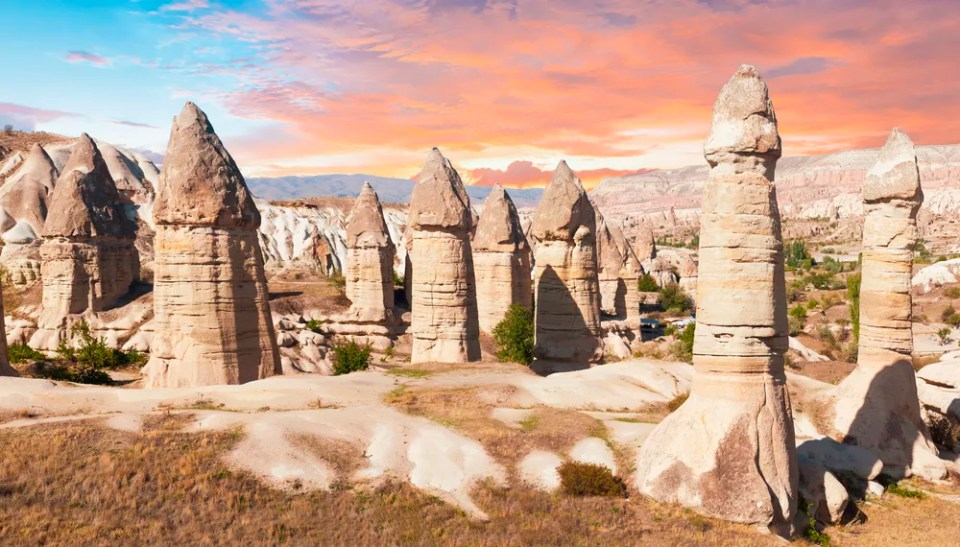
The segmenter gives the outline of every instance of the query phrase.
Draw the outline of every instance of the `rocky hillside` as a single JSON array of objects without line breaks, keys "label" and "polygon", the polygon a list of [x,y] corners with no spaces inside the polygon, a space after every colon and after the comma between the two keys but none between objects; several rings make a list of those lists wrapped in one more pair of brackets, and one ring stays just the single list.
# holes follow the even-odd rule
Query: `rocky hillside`
[{"label": "rocky hillside", "polygon": [[[783,218],[793,220],[816,219],[838,220],[862,216],[860,191],[866,172],[877,159],[879,149],[864,149],[814,156],[781,158],[777,168],[777,192]],[[590,194],[593,201],[610,216],[616,216],[622,219],[632,217],[655,228],[698,224],[701,193],[708,168],[703,166],[653,171],[641,174],[606,179]],[[924,207],[927,212],[936,216],[953,214],[960,210],[960,145],[917,146],[921,178],[926,197]]]}]

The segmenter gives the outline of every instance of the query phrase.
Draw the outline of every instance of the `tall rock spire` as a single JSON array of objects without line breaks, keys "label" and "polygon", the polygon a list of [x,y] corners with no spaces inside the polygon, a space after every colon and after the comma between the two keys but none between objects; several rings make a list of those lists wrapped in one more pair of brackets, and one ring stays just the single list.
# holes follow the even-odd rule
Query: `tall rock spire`
[{"label": "tall rock spire", "polygon": [[385,221],[382,208],[377,195],[369,183],[365,183],[346,221],[346,243],[347,249],[345,275],[346,279],[346,296],[352,303],[350,314],[362,318],[367,321],[385,321],[392,313],[394,304],[393,265],[396,252]]},{"label": "tall rock spire", "polygon": [[474,262],[477,284],[477,297],[480,328],[489,333],[502,320],[507,309],[514,303],[532,309],[531,266],[531,252],[522,228],[516,208],[511,198],[500,185],[496,185],[485,201],[473,241]]},{"label": "tall rock spire", "polygon": [[171,387],[245,383],[280,373],[279,353],[269,306],[263,260],[257,233],[260,217],[240,171],[214,131],[205,114],[194,103],[188,103],[174,120],[154,208],[154,219],[157,225],[154,285],[155,334],[151,357],[144,370],[146,386]]},{"label": "tall rock spire", "polygon": [[135,247],[136,226],[121,207],[119,194],[96,144],[84,133],[75,144],[71,155],[57,181],[50,201],[50,211],[44,223],[43,240],[39,250],[41,257],[41,276],[43,283],[43,306],[38,323],[38,329],[29,342],[33,348],[53,350],[70,337],[69,329],[72,323],[80,320],[79,314],[100,312],[110,307],[129,291],[132,284],[139,279],[139,255]]},{"label": "tall rock spire", "polygon": [[45,220],[48,214],[50,197],[53,191],[58,174],[55,165],[41,145],[34,143],[20,168],[0,188],[0,208],[4,209],[12,218],[29,223],[36,235],[42,233]]},{"label": "tall rock spire", "polygon": [[600,297],[597,268],[596,232],[597,228],[594,210],[579,179],[565,162],[561,160],[535,211],[531,231],[532,237],[538,241],[535,254],[536,271],[534,281],[534,295],[536,299],[534,369],[541,373],[585,368],[600,361],[604,349],[600,340]]},{"label": "tall rock spire", "polygon": [[773,174],[781,150],[775,115],[766,86],[753,66],[742,65],[721,91],[713,111],[713,122],[704,153],[711,167],[702,206],[696,333],[693,347],[695,371],[689,399],[657,427],[640,450],[637,465],[637,486],[641,492],[658,500],[676,502],[710,516],[738,522],[764,524],[781,533],[789,533],[797,507],[798,467],[790,402],[784,371],[784,356],[788,339],[782,240]]},{"label": "tall rock spire", "polygon": [[838,386],[834,425],[846,442],[869,449],[883,462],[885,473],[894,478],[916,474],[931,480],[944,478],[946,471],[921,417],[916,378],[911,356],[913,349],[911,283],[914,247],[918,237],[916,217],[923,200],[914,145],[905,133],[894,128],[882,149],[875,165],[868,171],[862,193],[865,215],[863,233],[860,302],[860,324],[857,368]]},{"label": "tall rock spire", "polygon": [[413,337],[412,362],[453,362],[476,361],[480,359],[479,332],[473,258],[470,239],[473,221],[469,200],[459,174],[435,147],[429,154],[423,170],[417,175],[408,215],[409,226],[412,231],[412,246],[410,254],[416,278],[412,288],[412,318],[411,329]]}]

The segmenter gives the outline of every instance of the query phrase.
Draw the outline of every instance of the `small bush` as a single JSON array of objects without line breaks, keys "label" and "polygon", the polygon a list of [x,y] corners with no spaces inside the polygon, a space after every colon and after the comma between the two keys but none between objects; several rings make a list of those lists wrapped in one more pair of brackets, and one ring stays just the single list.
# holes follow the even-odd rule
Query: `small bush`
[{"label": "small bush", "polygon": [[948,298],[955,299],[960,298],[960,287],[950,287],[944,290],[944,295]]},{"label": "small bush", "polygon": [[940,345],[944,345],[947,343],[949,336],[952,332],[950,328],[941,328],[935,333],[939,339]]},{"label": "small bush", "polygon": [[670,412],[676,411],[689,397],[689,392],[684,392],[676,396],[667,403],[667,407]]},{"label": "small bush", "polygon": [[393,275],[394,287],[398,288],[404,286],[405,281],[403,276],[399,274],[395,271],[393,271]]},{"label": "small bush", "polygon": [[344,342],[333,344],[334,360],[334,375],[341,375],[368,369],[371,356],[371,350],[369,346],[361,346],[351,339],[349,342]]},{"label": "small bush", "polygon": [[840,353],[840,359],[845,362],[852,363],[856,363],[858,356],[858,341],[853,339],[842,346]]},{"label": "small bush", "polygon": [[306,329],[318,334],[322,334],[321,329],[322,331],[322,322],[316,319],[311,319],[306,322]]},{"label": "small bush", "polygon": [[807,306],[806,306],[808,310],[812,310],[820,306],[820,302],[815,298],[811,298],[807,303]]},{"label": "small bush", "polygon": [[652,275],[648,273],[644,273],[638,280],[638,290],[641,292],[654,292],[659,291],[660,288],[655,279]]},{"label": "small bush", "polygon": [[626,497],[627,490],[624,481],[620,478],[615,476],[607,467],[576,462],[566,462],[557,469],[561,479],[561,490],[567,495],[579,497],[593,496],[616,497]]},{"label": "small bush", "polygon": [[674,357],[685,362],[692,363],[694,339],[695,337],[696,323],[690,323],[681,331],[677,335],[677,340],[671,349]]},{"label": "small bush", "polygon": [[956,314],[956,310],[952,305],[948,305],[941,313],[941,321],[942,319],[945,323],[949,317]]},{"label": "small bush", "polygon": [[20,363],[28,361],[33,361],[45,359],[45,356],[41,353],[25,344],[13,344],[8,347],[8,357],[10,363]]},{"label": "small bush", "polygon": [[916,499],[923,499],[926,497],[924,493],[920,491],[896,484],[892,484],[886,487],[885,493],[886,492],[900,497]]},{"label": "small bush", "polygon": [[534,338],[534,316],[532,311],[518,304],[512,304],[508,309],[503,318],[494,328],[492,333],[497,347],[497,358],[503,362],[514,362],[529,365],[533,360]]},{"label": "small bush", "polygon": [[677,283],[669,283],[660,289],[660,305],[663,310],[672,312],[677,314],[681,314],[692,309],[693,304],[692,300]]},{"label": "small bush", "polygon": [[960,425],[950,418],[935,414],[930,413],[928,419],[928,424],[931,437],[934,443],[948,450],[955,451],[960,445]]},{"label": "small bush", "polygon": [[801,497],[799,503],[802,511],[806,526],[803,532],[804,538],[814,544],[824,547],[829,547],[831,544],[831,539],[829,535],[818,529],[818,524],[816,519],[813,515],[813,509],[812,504]]},{"label": "small bush", "polygon": [[345,278],[341,272],[336,272],[328,276],[328,281],[330,285],[339,290],[344,290],[346,282]]},{"label": "small bush", "polygon": [[802,305],[799,304],[790,309],[788,319],[789,334],[792,336],[797,336],[802,331],[807,315],[807,309]]}]

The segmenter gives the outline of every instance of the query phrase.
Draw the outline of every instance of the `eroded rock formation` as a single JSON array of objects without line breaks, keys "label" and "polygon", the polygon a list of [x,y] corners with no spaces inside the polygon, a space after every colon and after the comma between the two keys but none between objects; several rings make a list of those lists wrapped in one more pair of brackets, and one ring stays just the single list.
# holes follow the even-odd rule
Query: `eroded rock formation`
[{"label": "eroded rock formation", "polygon": [[595,212],[579,179],[563,160],[558,166],[536,209],[531,230],[532,237],[536,239],[534,293],[536,301],[536,317],[535,369],[542,373],[583,368],[599,361],[603,355],[603,348],[600,338],[600,296],[597,269],[596,228]]},{"label": "eroded rock formation", "polygon": [[600,212],[596,211],[598,270],[598,277],[601,296],[601,310],[604,314],[620,319],[639,320],[639,298],[637,286],[638,277],[643,272],[639,260],[618,226],[604,218]]},{"label": "eroded rock formation", "polygon": [[498,184],[485,201],[472,244],[477,291],[477,298],[480,328],[490,333],[503,317],[510,305],[518,304],[530,309],[532,305],[531,270],[531,251],[524,235],[516,208],[510,197]]},{"label": "eroded rock formation", "polygon": [[165,387],[245,383],[280,373],[280,364],[276,338],[270,311],[262,257],[257,234],[260,216],[238,167],[224,147],[204,113],[194,103],[188,103],[174,121],[154,207],[154,220],[156,225],[154,286],[155,330],[150,360],[144,370],[146,386]]},{"label": "eroded rock formation", "polygon": [[38,330],[30,342],[34,348],[55,349],[62,340],[69,338],[69,328],[73,316],[90,312],[96,313],[111,307],[128,292],[133,282],[139,278],[139,257],[134,245],[136,226],[126,215],[120,205],[120,197],[97,146],[85,133],[74,146],[72,154],[56,183],[50,202],[50,212],[44,223],[43,242],[40,247],[43,288],[43,307],[38,323]]},{"label": "eroded rock formation", "polygon": [[658,500],[676,502],[710,516],[738,522],[764,524],[781,533],[789,533],[797,507],[798,467],[790,400],[785,381],[784,356],[788,344],[785,288],[780,221],[773,178],[781,147],[774,110],[765,85],[754,67],[743,65],[722,89],[714,108],[711,130],[705,145],[705,156],[711,168],[705,191],[701,221],[699,294],[694,353],[695,373],[689,399],[658,426],[643,445],[637,460],[637,489]]},{"label": "eroded rock formation", "polygon": [[[8,356],[8,350],[5,323],[5,311],[3,301],[2,292],[0,292],[0,334],[4,334],[0,338],[0,376],[14,376],[18,374],[9,363]],[[2,250],[3,246],[0,242],[0,250]]]},{"label": "eroded rock formation", "polygon": [[[58,174],[53,162],[41,145],[34,144],[27,155],[23,164],[0,188],[0,207],[15,221],[28,223],[36,235],[42,233],[47,214],[50,195],[53,191]],[[0,225],[3,232],[12,227]]]},{"label": "eroded rock formation", "polygon": [[456,362],[480,360],[479,331],[473,261],[470,238],[473,221],[469,198],[458,173],[436,147],[429,155],[422,171],[417,175],[409,210],[409,225],[412,231],[411,261],[415,269],[416,283],[412,283],[412,362]]},{"label": "eroded rock formation", "polygon": [[860,294],[860,336],[857,368],[838,386],[834,425],[846,443],[858,445],[872,451],[883,461],[885,473],[896,478],[916,474],[929,479],[940,479],[947,473],[922,419],[911,355],[913,350],[911,280],[914,248],[918,237],[916,217],[923,200],[914,145],[902,131],[894,129],[880,153],[877,163],[868,171],[862,194],[865,213],[862,253],[862,282]]},{"label": "eroded rock formation", "polygon": [[367,182],[363,187],[346,222],[347,263],[346,268],[346,295],[352,304],[349,313],[371,321],[383,321],[392,315],[394,300],[393,267],[395,255],[395,249],[385,222],[382,208],[376,193]]}]

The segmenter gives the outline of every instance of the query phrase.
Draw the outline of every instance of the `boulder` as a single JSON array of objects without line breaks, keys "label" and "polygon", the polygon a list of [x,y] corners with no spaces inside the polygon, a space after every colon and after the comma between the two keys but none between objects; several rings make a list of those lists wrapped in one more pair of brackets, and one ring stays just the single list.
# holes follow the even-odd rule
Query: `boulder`
[{"label": "boulder", "polygon": [[175,387],[245,383],[281,373],[279,352],[269,305],[262,255],[257,234],[260,216],[238,167],[219,139],[205,114],[194,103],[188,103],[174,120],[154,208],[154,221],[156,225],[154,288],[155,330],[150,360],[144,369],[146,387]]},{"label": "boulder", "polygon": [[694,342],[694,380],[688,400],[653,431],[640,450],[637,461],[636,487],[645,495],[661,501],[678,503],[708,516],[738,522],[765,525],[784,536],[791,532],[797,508],[798,470],[791,405],[784,370],[784,354],[787,348],[787,315],[781,231],[773,176],[781,150],[774,111],[766,86],[753,66],[742,65],[721,91],[714,108],[711,128],[704,154],[711,168],[702,205],[696,335]]}]

